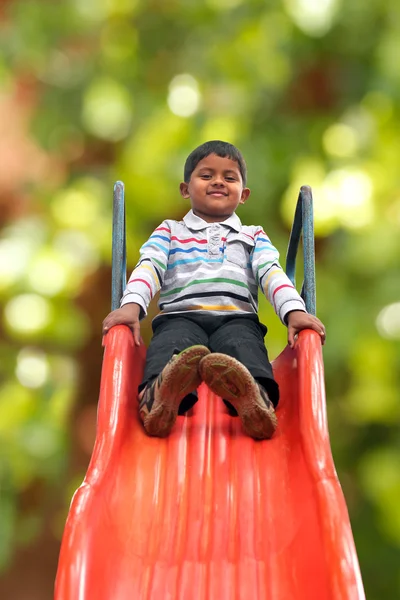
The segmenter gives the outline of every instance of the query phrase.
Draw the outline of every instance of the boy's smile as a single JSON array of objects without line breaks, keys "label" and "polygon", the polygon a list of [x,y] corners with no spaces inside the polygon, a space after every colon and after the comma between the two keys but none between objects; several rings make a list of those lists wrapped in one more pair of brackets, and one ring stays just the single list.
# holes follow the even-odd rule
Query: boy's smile
[{"label": "boy's smile", "polygon": [[220,157],[215,154],[210,154],[198,163],[192,174],[189,183],[180,183],[180,190],[183,198],[190,198],[193,212],[207,222],[215,222],[227,220],[235,211],[239,204],[244,204],[250,194],[250,190],[244,187],[238,163],[227,157]]}]

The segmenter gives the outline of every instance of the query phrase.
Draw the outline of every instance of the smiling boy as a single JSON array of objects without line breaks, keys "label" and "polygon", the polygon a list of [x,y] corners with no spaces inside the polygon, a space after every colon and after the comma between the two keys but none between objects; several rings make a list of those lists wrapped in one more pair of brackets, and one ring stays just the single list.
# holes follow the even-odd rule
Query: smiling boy
[{"label": "smiling boy", "polygon": [[223,398],[231,414],[240,416],[246,434],[258,439],[267,439],[273,435],[277,424],[275,411],[279,398],[279,389],[274,379],[264,340],[267,329],[258,319],[258,287],[263,291],[281,320],[288,328],[288,343],[293,346],[296,333],[304,329],[315,329],[325,341],[325,329],[320,320],[306,312],[304,303],[279,264],[279,255],[261,226],[244,226],[234,211],[249,198],[250,190],[246,186],[247,173],[244,159],[236,146],[220,141],[210,141],[196,148],[187,158],[184,169],[184,181],[180,185],[181,195],[190,201],[191,209],[181,221],[165,219],[140,249],[140,259],[131,276],[123,296],[120,308],[110,313],[103,322],[103,333],[119,323],[131,327],[136,345],[140,344],[140,323],[153,296],[160,290],[159,313],[152,322],[153,336],[147,352],[145,371],[139,390],[139,412],[148,435],[167,436],[174,424],[178,413],[183,415],[197,400],[196,389],[202,380],[219,396]]}]

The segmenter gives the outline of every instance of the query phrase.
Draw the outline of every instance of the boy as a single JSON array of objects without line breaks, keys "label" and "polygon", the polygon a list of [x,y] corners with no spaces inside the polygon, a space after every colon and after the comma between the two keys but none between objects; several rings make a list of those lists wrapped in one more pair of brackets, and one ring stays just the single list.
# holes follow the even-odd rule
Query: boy
[{"label": "boy", "polygon": [[197,401],[196,390],[202,379],[227,405],[231,414],[239,414],[245,433],[257,439],[267,439],[273,435],[277,424],[275,410],[280,396],[264,343],[267,328],[259,322],[257,294],[259,286],[288,330],[288,342],[292,348],[296,333],[304,329],[315,329],[325,341],[325,329],[320,320],[306,312],[304,303],[277,261],[280,256],[260,226],[243,226],[235,212],[238,206],[245,203],[251,193],[246,184],[246,164],[239,150],[231,144],[220,141],[209,141],[195,149],[187,158],[184,169],[184,182],[180,184],[180,194],[191,202],[191,209],[181,221],[165,220],[154,232],[140,250],[140,259],[129,280],[119,308],[108,315],[103,322],[103,333],[119,323],[131,326],[136,346],[140,343],[140,320],[144,317],[151,298],[160,290],[159,313],[153,321],[153,337],[148,349],[143,380],[139,388],[139,412],[148,435],[165,436],[171,431],[178,413],[183,414]]}]

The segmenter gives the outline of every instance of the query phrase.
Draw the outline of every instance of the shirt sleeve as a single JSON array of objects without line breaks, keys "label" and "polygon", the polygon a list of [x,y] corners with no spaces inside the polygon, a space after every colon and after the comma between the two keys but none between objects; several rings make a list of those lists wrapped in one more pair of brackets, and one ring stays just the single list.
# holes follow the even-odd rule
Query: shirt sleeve
[{"label": "shirt sleeve", "polygon": [[306,312],[305,303],[287,276],[279,263],[279,253],[270,240],[262,228],[257,228],[255,234],[255,246],[252,255],[252,266],[253,274],[257,283],[281,320],[283,324],[287,325],[286,317],[289,312],[296,310],[300,310]]},{"label": "shirt sleeve", "polygon": [[147,313],[147,308],[155,294],[159,291],[163,283],[168,261],[171,237],[171,228],[166,220],[158,226],[144,245],[140,248],[140,258],[132,273],[128,282],[121,301],[121,307],[129,303],[135,303],[141,306],[140,319],[144,318]]}]

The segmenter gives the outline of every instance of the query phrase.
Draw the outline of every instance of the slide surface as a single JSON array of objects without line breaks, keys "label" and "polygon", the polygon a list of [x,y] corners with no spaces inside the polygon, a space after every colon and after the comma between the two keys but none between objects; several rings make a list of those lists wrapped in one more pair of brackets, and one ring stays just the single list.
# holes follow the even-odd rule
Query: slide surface
[{"label": "slide surface", "polygon": [[362,600],[364,594],[346,506],[332,459],[326,420],[323,363],[319,336],[310,330],[302,332],[294,350],[286,348],[272,365],[281,389],[281,399],[278,409],[279,427],[271,441],[254,441],[243,434],[239,419],[229,416],[222,401],[203,384],[199,389],[199,401],[187,417],[179,417],[171,435],[164,440],[146,436],[138,419],[135,393],[143,368],[146,349],[134,347],[131,332],[123,325],[112,329],[106,337],[98,414],[98,428],[94,450],[85,480],[73,498],[62,541],[55,592],[57,600]]}]

